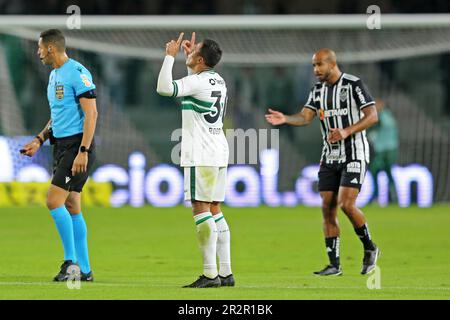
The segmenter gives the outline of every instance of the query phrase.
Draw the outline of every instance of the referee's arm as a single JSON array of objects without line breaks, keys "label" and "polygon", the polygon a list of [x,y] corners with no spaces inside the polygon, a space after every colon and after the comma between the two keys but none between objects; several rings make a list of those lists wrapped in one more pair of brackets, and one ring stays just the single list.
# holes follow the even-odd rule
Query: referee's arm
[{"label": "referee's arm", "polygon": [[[82,109],[85,115],[84,123],[83,128],[83,135],[81,145],[89,149],[90,147],[94,136],[97,118],[98,114],[96,104],[96,98],[86,98],[80,97],[79,101]],[[78,154],[74,160],[71,171],[72,171],[72,175],[76,175],[78,173],[82,173],[87,171],[88,159],[88,153],[79,151]]]},{"label": "referee's arm", "polygon": [[[51,125],[52,121],[51,119],[50,119],[44,128],[38,135],[44,142],[49,138],[49,129]],[[37,140],[37,137],[36,138]]]},{"label": "referee's arm", "polygon": [[91,145],[94,136],[98,114],[97,109],[96,102],[96,98],[80,98],[79,100],[82,109],[85,115],[83,131],[83,136],[82,140],[81,145],[89,149]]},{"label": "referee's arm", "polygon": [[273,125],[278,125],[287,124],[295,126],[301,126],[308,125],[314,118],[317,113],[308,107],[304,107],[299,113],[291,115],[285,115],[281,112],[269,109],[269,114],[266,114],[265,117],[268,122]]}]

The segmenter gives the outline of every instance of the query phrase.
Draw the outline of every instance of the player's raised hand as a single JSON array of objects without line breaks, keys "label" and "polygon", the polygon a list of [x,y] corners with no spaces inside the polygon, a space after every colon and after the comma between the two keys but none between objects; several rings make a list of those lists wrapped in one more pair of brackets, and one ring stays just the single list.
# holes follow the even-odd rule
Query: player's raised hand
[{"label": "player's raised hand", "polygon": [[41,145],[39,141],[35,138],[24,146],[20,151],[22,155],[28,156],[30,157],[34,156],[39,149]]},{"label": "player's raised hand", "polygon": [[183,40],[181,45],[186,57],[195,49],[195,45],[196,35],[194,31],[191,36],[191,40]]},{"label": "player's raised hand", "polygon": [[269,108],[268,110],[269,114],[266,114],[265,117],[268,123],[272,124],[273,125],[280,125],[286,123],[286,118],[284,114],[278,111],[273,110]]},{"label": "player's raised hand", "polygon": [[166,43],[166,54],[175,57],[178,52],[180,49],[180,45],[181,45],[184,34],[182,31],[179,36],[178,40],[171,40],[170,42]]}]

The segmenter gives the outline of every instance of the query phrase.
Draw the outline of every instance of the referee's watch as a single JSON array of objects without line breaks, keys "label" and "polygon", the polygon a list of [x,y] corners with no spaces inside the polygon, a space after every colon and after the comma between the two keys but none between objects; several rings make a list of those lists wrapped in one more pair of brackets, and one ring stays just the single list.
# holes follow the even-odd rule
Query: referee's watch
[{"label": "referee's watch", "polygon": [[90,150],[84,146],[81,146],[80,148],[80,152],[83,153],[91,153],[91,150]]}]

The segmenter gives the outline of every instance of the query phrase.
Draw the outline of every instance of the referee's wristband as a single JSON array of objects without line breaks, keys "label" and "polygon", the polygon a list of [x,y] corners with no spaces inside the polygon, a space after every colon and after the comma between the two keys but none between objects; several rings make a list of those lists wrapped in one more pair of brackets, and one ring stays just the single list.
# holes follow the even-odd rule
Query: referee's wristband
[{"label": "referee's wristband", "polygon": [[37,138],[40,144],[40,146],[42,146],[44,142],[44,140],[38,135],[34,138]]}]

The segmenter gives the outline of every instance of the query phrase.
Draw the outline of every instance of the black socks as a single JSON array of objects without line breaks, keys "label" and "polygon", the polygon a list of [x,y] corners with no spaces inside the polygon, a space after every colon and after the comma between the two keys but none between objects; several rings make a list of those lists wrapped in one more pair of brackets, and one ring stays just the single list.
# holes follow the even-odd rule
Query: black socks
[{"label": "black socks", "polygon": [[358,228],[355,229],[355,231],[358,236],[363,244],[364,248],[364,250],[375,250],[375,246],[371,239],[370,233],[368,228],[367,224],[364,224],[362,227]]},{"label": "black socks", "polygon": [[340,241],[339,237],[328,237],[330,238],[325,238],[325,241],[327,253],[330,261],[330,264],[338,268],[340,265],[339,240]]}]

